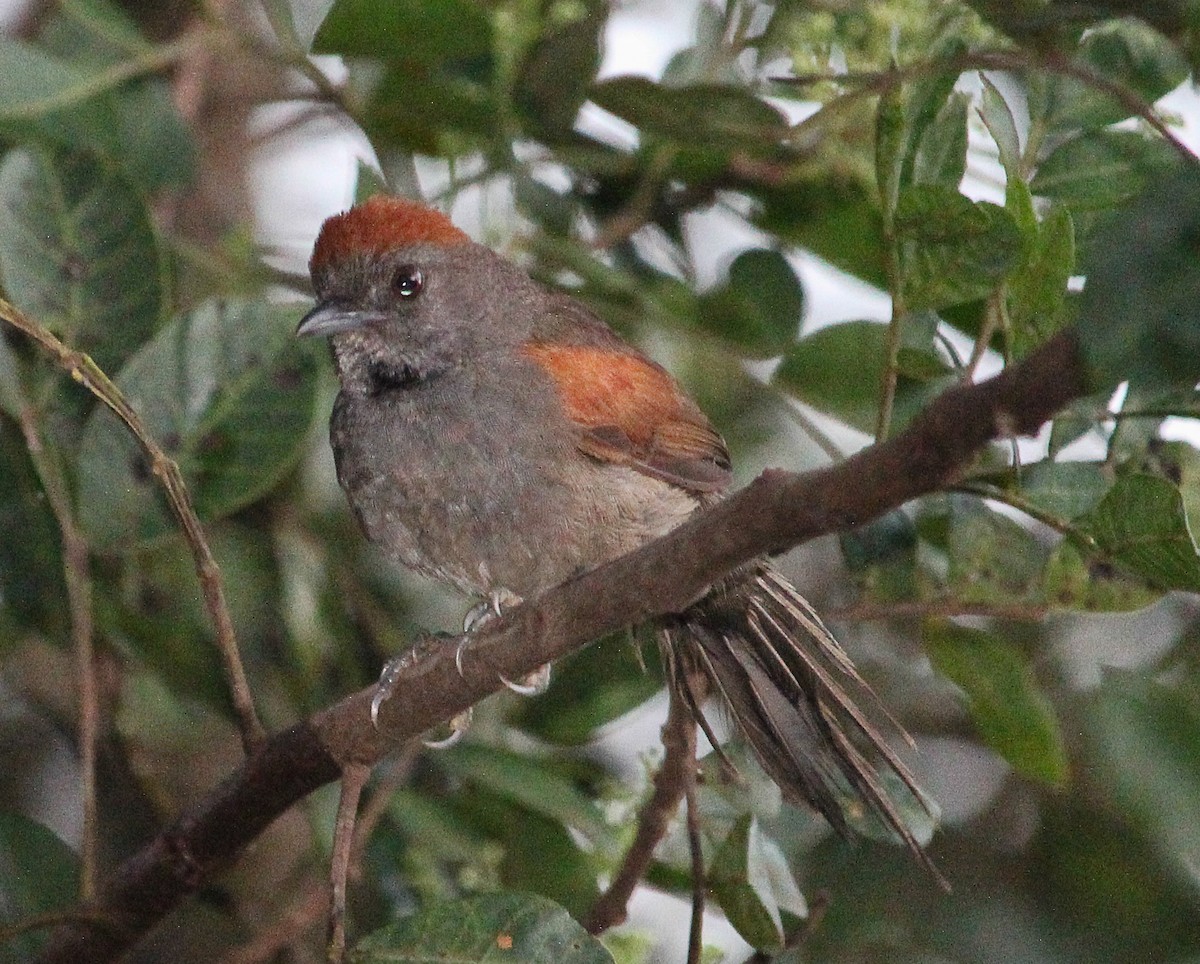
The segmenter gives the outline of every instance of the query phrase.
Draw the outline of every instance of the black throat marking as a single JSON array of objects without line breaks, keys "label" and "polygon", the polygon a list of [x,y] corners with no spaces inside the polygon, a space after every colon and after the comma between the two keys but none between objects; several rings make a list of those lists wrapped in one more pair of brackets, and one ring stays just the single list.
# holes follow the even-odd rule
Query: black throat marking
[{"label": "black throat marking", "polygon": [[411,390],[425,381],[425,375],[410,363],[375,359],[368,363],[367,391],[370,396],[374,397],[395,392]]}]

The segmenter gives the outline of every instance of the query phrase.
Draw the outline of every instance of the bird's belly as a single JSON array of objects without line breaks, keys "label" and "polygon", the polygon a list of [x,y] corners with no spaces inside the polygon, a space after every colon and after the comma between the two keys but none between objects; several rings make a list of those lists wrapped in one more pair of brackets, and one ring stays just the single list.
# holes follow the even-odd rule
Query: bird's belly
[{"label": "bird's belly", "polygon": [[[400,420],[384,433],[357,432],[344,415],[333,423],[339,479],[367,536],[405,565],[446,582],[473,596],[504,588],[529,599],[569,577],[617,557],[677,526],[696,508],[696,500],[681,489],[621,466],[599,464],[570,446],[556,451],[534,436],[523,444],[509,435],[480,432],[474,423],[450,425],[432,420]],[[388,440],[368,449],[353,443],[365,437]]]}]

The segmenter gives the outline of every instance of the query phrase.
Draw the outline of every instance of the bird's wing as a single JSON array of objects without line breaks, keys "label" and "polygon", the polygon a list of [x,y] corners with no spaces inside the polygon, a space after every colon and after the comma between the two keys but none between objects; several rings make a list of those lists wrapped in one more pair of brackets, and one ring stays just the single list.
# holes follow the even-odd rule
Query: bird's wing
[{"label": "bird's wing", "polygon": [[683,393],[671,376],[660,366],[641,356],[610,334],[606,339],[593,339],[591,344],[567,344],[533,341],[523,347],[528,357],[551,377],[558,390],[568,417],[579,428],[578,448],[597,460],[627,465],[643,473],[697,493],[711,493],[725,488],[731,479],[730,458],[724,442],[695,403]]}]

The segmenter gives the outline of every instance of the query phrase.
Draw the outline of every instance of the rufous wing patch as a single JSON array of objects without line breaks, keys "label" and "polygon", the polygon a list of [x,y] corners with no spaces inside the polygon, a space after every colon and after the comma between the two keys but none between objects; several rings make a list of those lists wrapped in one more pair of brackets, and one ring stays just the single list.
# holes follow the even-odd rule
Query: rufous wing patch
[{"label": "rufous wing patch", "polygon": [[578,448],[595,459],[629,465],[642,472],[696,492],[712,492],[722,489],[731,481],[730,461],[724,442],[694,402],[681,392],[673,378],[661,367],[637,354],[594,347],[532,342],[523,347],[526,354],[554,379],[568,417],[579,428]]}]

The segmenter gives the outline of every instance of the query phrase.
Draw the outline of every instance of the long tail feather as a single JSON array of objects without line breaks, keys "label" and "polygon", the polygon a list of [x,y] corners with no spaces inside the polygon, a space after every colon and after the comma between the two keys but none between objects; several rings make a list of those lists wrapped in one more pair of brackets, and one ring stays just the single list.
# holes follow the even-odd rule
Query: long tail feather
[{"label": "long tail feather", "polygon": [[[904,817],[888,793],[881,772],[892,771],[924,807],[929,805],[911,773],[851,694],[876,698],[817,614],[792,585],[766,563],[759,563],[704,599],[661,632],[668,675],[712,741],[712,735],[686,676],[700,672],[727,705],[758,759],[789,801],[814,807],[843,835],[851,832],[844,804],[846,793],[885,824],[940,879]],[[889,718],[906,740],[912,740]]]}]

